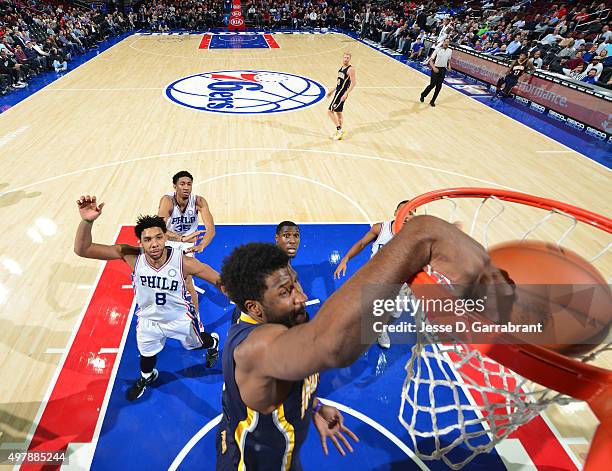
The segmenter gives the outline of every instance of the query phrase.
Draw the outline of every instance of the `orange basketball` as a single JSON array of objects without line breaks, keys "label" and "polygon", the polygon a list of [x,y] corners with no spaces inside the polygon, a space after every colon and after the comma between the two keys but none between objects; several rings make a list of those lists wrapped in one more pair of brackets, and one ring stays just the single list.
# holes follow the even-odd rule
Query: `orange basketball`
[{"label": "orange basketball", "polygon": [[543,334],[533,334],[530,340],[567,355],[578,355],[587,353],[608,338],[612,313],[612,300],[609,286],[603,276],[587,261],[572,251],[546,242],[530,240],[505,243],[492,247],[489,251],[492,263],[499,268],[506,271],[517,287],[517,299],[510,315],[510,322],[516,323],[542,321],[544,326]]}]

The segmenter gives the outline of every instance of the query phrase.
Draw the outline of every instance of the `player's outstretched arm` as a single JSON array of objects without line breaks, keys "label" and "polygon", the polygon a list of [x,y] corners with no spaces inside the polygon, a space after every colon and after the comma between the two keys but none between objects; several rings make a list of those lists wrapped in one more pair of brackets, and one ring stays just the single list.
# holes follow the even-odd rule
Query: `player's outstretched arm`
[{"label": "player's outstretched arm", "polygon": [[77,228],[74,245],[74,252],[81,257],[102,260],[125,259],[129,264],[132,260],[139,252],[139,248],[127,245],[109,245],[97,244],[92,242],[92,227],[94,222],[101,214],[104,203],[97,204],[96,196],[85,195],[80,197],[77,203],[80,215],[82,220]]},{"label": "player's outstretched arm", "polygon": [[383,223],[375,223],[370,229],[360,240],[355,243],[339,263],[334,273],[334,279],[340,278],[340,277],[345,275],[348,261],[360,253],[364,248],[375,240],[376,240],[379,235]]},{"label": "player's outstretched arm", "polygon": [[258,375],[284,380],[296,381],[316,372],[350,365],[364,352],[375,339],[377,335],[372,327],[375,320],[386,323],[390,317],[387,312],[374,319],[372,312],[374,300],[383,300],[396,298],[401,283],[417,274],[428,264],[437,272],[442,273],[457,286],[465,286],[475,282],[490,285],[497,283],[498,292],[504,296],[512,296],[512,287],[507,284],[499,288],[505,281],[498,269],[491,265],[485,249],[477,242],[451,224],[432,216],[416,216],[366,264],[326,301],[312,321],[289,329],[281,325],[270,324],[259,328],[252,333],[245,345],[249,349],[236,350],[235,355],[241,354],[240,363]]},{"label": "player's outstretched arm", "polygon": [[199,243],[194,240],[197,244],[193,247],[191,247],[185,252],[197,252],[199,253],[211,243],[216,233],[214,223],[214,219],[208,205],[207,201],[202,197],[198,195],[197,200],[198,213],[202,216],[201,217],[206,231],[198,231],[199,234],[204,233],[204,235]]},{"label": "player's outstretched arm", "polygon": [[203,263],[192,257],[183,256],[183,262],[184,274],[194,276],[204,280],[214,285],[221,290],[220,280],[220,276],[218,272],[208,265]]}]

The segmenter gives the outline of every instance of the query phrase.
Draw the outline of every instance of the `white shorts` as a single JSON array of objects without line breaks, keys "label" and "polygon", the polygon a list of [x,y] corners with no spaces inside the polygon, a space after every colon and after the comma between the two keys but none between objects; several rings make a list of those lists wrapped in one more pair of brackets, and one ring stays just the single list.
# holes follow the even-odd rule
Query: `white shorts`
[{"label": "white shorts", "polygon": [[185,313],[185,317],[169,322],[162,322],[154,321],[144,318],[138,318],[136,332],[138,349],[141,355],[147,357],[154,356],[162,350],[165,344],[167,338],[179,340],[185,349],[190,350],[202,347],[203,343],[198,330],[198,321]]},{"label": "white shorts", "polygon": [[[188,249],[194,246],[194,243],[187,242],[173,241],[166,241],[166,246],[170,246],[174,249],[180,250],[184,252]],[[194,252],[189,252],[191,253],[185,253],[185,255],[190,257],[194,257]]]}]

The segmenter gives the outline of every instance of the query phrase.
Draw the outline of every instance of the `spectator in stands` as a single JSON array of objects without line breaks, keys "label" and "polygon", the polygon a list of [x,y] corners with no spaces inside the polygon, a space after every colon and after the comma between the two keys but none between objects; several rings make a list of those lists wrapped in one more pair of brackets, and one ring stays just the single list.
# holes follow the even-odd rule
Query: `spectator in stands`
[{"label": "spectator in stands", "polygon": [[553,45],[555,44],[562,39],[563,39],[558,30],[556,29],[551,33],[550,33],[543,38],[540,42],[545,45]]},{"label": "spectator in stands", "polygon": [[612,76],[610,76],[610,77],[606,82],[600,81],[595,82],[595,85],[609,89],[612,89]]},{"label": "spectator in stands", "polygon": [[11,77],[11,84],[13,88],[24,88],[26,84],[23,79],[21,68],[21,64],[18,64],[13,58],[8,55],[7,49],[2,49],[0,52],[0,74],[7,75]]},{"label": "spectator in stands", "polygon": [[603,67],[602,58],[599,56],[595,56],[591,61],[585,70],[586,73],[588,73],[592,70],[596,70],[596,80],[599,80],[601,74],[602,74],[604,66]]},{"label": "spectator in stands", "polygon": [[412,60],[417,60],[423,57],[424,53],[424,44],[423,35],[419,35],[419,36],[412,44],[410,50],[410,57],[408,57]]},{"label": "spectator in stands", "polygon": [[568,60],[566,64],[567,68],[572,69],[573,69],[579,65],[579,64],[583,64],[583,66],[585,62],[583,58],[584,53],[582,51],[578,51],[575,57],[571,59]]},{"label": "spectator in stands", "polygon": [[544,33],[548,30],[549,26],[547,21],[545,17],[541,17],[541,18],[537,25],[535,27],[533,31],[539,35]]},{"label": "spectator in stands", "polygon": [[24,51],[20,45],[15,45],[14,58],[18,64],[22,66],[26,77],[33,75],[37,68],[35,64],[30,61]]},{"label": "spectator in stands", "polygon": [[576,33],[574,47],[577,51],[580,47],[584,47],[586,43],[585,37],[585,33]]},{"label": "spectator in stands", "polygon": [[579,64],[576,68],[572,69],[567,68],[563,68],[563,74],[571,78],[578,80],[582,79],[581,78],[580,76],[584,73],[584,64]]},{"label": "spectator in stands", "polygon": [[581,81],[590,84],[594,84],[597,80],[597,74],[595,69],[590,69],[592,70],[587,71],[587,75],[582,78]]},{"label": "spectator in stands", "polygon": [[494,43],[493,45],[487,48],[484,52],[486,54],[494,55],[499,53],[500,52],[500,48],[499,43]]},{"label": "spectator in stands", "polygon": [[24,49],[24,52],[30,62],[37,70],[41,71],[47,69],[47,61],[45,55],[39,53],[34,47],[33,43],[30,41],[28,41]]},{"label": "spectator in stands", "polygon": [[607,55],[612,55],[612,36],[609,36],[605,43],[602,43],[596,50],[599,55],[603,50],[607,50]]},{"label": "spectator in stands", "polygon": [[602,27],[602,31],[594,38],[593,42],[598,43],[607,41],[611,36],[612,38],[612,32],[609,25],[606,25]]},{"label": "spectator in stands", "polygon": [[612,56],[607,55],[607,50],[603,50],[600,55],[601,60],[604,67],[605,68],[612,67]]},{"label": "spectator in stands", "polygon": [[566,65],[568,60],[567,57],[561,58],[556,57],[549,65],[549,70],[552,72],[560,74],[564,74],[564,69],[566,69]]},{"label": "spectator in stands", "polygon": [[597,44],[593,44],[586,53],[583,54],[583,60],[589,62],[594,56],[598,55],[597,50],[598,46]]},{"label": "spectator in stands", "polygon": [[586,8],[582,8],[578,14],[574,16],[574,20],[578,23],[579,23],[583,21],[588,18],[589,15]]},{"label": "spectator in stands", "polygon": [[60,73],[67,70],[67,63],[66,59],[62,56],[56,48],[52,48],[50,52],[50,60],[56,73]]},{"label": "spectator in stands", "polygon": [[509,43],[506,48],[506,54],[511,57],[515,56],[514,55],[519,53],[519,49],[521,48],[522,44],[520,38],[520,36],[517,36],[509,38],[512,39]]},{"label": "spectator in stands", "polygon": [[574,44],[575,40],[572,38],[565,38],[559,42],[559,46],[563,49],[556,55],[559,57],[564,57],[573,58],[576,52],[574,48]]},{"label": "spectator in stands", "polygon": [[542,69],[543,65],[543,60],[541,57],[541,50],[537,49],[533,51],[532,56],[532,62],[533,66],[537,69]]}]

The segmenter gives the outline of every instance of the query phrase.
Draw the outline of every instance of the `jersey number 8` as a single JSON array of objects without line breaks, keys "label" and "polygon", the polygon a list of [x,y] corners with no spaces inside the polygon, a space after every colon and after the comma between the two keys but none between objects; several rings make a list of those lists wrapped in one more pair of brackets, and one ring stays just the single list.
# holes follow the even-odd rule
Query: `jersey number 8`
[{"label": "jersey number 8", "polygon": [[156,293],[155,297],[155,301],[157,305],[165,305],[166,301],[166,293]]}]

